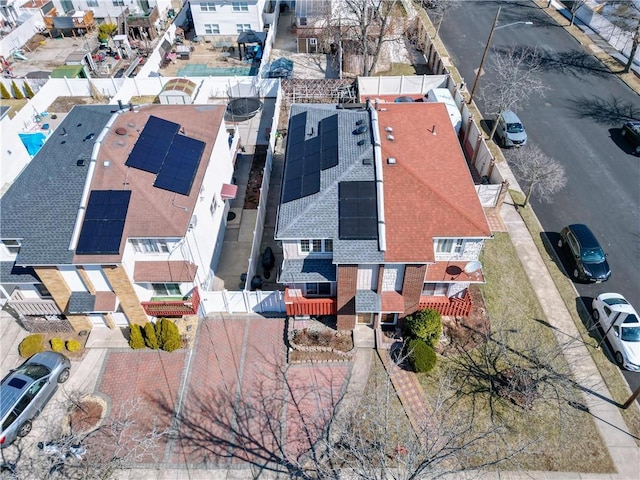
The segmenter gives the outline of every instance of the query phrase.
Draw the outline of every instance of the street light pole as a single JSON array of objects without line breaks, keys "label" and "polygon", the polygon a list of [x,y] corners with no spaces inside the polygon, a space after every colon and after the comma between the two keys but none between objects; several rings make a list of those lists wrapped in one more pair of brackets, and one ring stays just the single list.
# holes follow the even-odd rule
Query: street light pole
[{"label": "street light pole", "polygon": [[483,53],[478,71],[471,91],[469,100],[466,102],[470,105],[473,100],[474,94],[477,87],[484,63],[491,44],[493,35],[496,30],[507,27],[519,24],[531,25],[534,23],[530,21],[519,21],[499,26],[498,25],[499,16],[501,11],[501,7],[499,7],[494,20],[493,25],[491,30]]},{"label": "street light pole", "polygon": [[480,76],[482,71],[483,65],[491,43],[493,35],[496,29],[498,23],[499,17],[501,11],[501,7],[499,7],[496,14],[485,48],[482,56],[480,64],[470,95],[470,97],[467,103],[470,104],[472,103],[475,91],[477,87]]}]

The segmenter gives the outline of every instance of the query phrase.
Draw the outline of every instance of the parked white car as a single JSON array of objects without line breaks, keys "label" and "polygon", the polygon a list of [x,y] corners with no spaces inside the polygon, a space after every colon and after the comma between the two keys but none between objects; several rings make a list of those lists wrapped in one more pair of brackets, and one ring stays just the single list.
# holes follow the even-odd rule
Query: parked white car
[{"label": "parked white car", "polygon": [[603,293],[594,299],[592,305],[592,317],[602,328],[611,347],[616,363],[623,368],[634,371],[640,371],[640,319],[635,309],[622,295],[615,293]]}]

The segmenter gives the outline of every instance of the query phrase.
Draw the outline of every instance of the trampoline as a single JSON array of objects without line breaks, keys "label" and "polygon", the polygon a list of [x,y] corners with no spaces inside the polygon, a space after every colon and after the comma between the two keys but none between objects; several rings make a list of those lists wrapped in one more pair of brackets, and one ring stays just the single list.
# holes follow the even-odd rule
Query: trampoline
[{"label": "trampoline", "polygon": [[177,77],[201,77],[214,76],[218,77],[223,76],[250,76],[251,66],[212,67],[208,67],[207,64],[189,64],[177,70]]},{"label": "trampoline", "polygon": [[234,98],[228,103],[224,117],[225,121],[236,122],[244,121],[253,118],[257,113],[261,111],[263,104],[258,98]]}]

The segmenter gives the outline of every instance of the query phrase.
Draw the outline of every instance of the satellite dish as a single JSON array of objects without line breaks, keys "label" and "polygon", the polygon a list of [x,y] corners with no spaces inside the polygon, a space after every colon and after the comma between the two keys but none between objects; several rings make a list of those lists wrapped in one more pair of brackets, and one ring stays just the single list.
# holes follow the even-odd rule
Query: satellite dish
[{"label": "satellite dish", "polygon": [[482,268],[482,263],[476,260],[475,261],[471,261],[466,264],[464,268],[464,272],[468,275],[474,273],[478,271]]}]

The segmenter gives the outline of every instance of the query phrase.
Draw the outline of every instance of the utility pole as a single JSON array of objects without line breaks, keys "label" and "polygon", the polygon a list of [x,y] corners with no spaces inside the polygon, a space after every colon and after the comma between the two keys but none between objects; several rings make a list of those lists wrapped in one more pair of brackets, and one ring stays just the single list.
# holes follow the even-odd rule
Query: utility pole
[{"label": "utility pole", "polygon": [[501,7],[499,7],[496,14],[489,36],[487,41],[485,47],[481,60],[480,65],[472,89],[470,93],[470,97],[467,103],[470,104],[472,103],[475,91],[476,90],[485,60],[487,54],[496,28],[498,24],[499,17],[501,12]]}]

